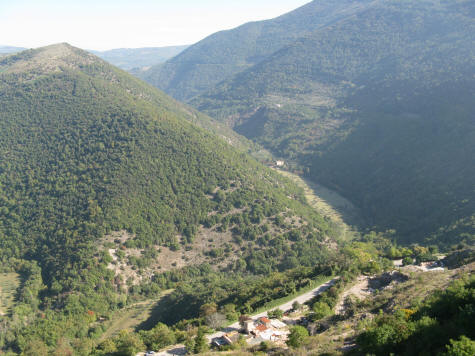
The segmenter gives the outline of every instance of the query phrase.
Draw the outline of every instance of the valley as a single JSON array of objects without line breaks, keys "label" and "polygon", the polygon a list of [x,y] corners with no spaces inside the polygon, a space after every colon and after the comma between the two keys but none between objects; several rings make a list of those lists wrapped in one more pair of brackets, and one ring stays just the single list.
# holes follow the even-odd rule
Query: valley
[{"label": "valley", "polygon": [[[220,2],[152,2],[144,0],[114,2],[113,9],[80,1],[31,3],[27,0],[7,6],[0,5],[0,12],[16,21],[2,22],[8,46],[0,46],[0,356],[120,356],[188,354],[242,356],[475,356],[475,163],[475,2],[471,0],[311,0],[299,7],[262,1]],[[54,29],[54,36],[46,35],[49,26],[34,26],[36,21],[25,21],[27,11]],[[74,44],[83,42],[85,50],[65,42],[50,44],[58,35]]]},{"label": "valley", "polygon": [[[186,102],[262,146],[284,160],[296,162],[310,180],[337,191],[360,208],[366,227],[380,231],[395,230],[397,239],[404,243],[438,240],[442,244],[451,243],[437,235],[439,230],[450,230],[455,223],[464,235],[474,236],[473,224],[465,222],[472,219],[474,208],[472,181],[466,177],[473,177],[474,135],[473,74],[474,39],[473,3],[463,0],[451,3],[425,0],[418,2],[395,3],[388,1],[314,1],[281,17],[247,25],[204,39],[143,78],[177,98]],[[228,42],[241,36],[247,41],[230,56],[221,60],[227,67],[219,69],[201,48],[214,53],[230,46]],[[234,62],[241,56],[253,58],[257,61],[241,68]],[[214,77],[206,71],[198,71],[194,61],[207,64]],[[243,35],[248,28],[260,29],[260,37]],[[257,45],[268,36],[273,36],[272,44]],[[451,239],[466,240],[461,235],[451,234]]]}]

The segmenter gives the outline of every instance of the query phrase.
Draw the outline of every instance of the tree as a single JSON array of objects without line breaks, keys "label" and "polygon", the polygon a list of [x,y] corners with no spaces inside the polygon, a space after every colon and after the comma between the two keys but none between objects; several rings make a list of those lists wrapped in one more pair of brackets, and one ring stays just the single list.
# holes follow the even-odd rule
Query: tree
[{"label": "tree", "polygon": [[277,308],[273,310],[268,312],[268,317],[271,318],[282,319],[283,315],[283,311],[281,309]]},{"label": "tree", "polygon": [[172,345],[176,342],[176,338],[174,332],[169,329],[168,326],[162,323],[160,323],[151,330],[147,331],[141,331],[140,334],[144,343],[149,349],[154,350],[158,350],[168,345]]},{"label": "tree", "polygon": [[129,332],[125,330],[122,330],[119,335],[117,341],[117,354],[121,356],[134,356],[138,352],[146,348],[142,341],[137,334]]},{"label": "tree", "polygon": [[406,256],[408,257],[404,257],[402,261],[403,266],[412,265],[413,263],[413,259],[414,258]]},{"label": "tree", "polygon": [[115,354],[117,351],[117,346],[113,339],[109,338],[99,344],[98,348],[101,352],[101,354],[105,354],[106,355],[111,354]]},{"label": "tree", "polygon": [[188,336],[185,340],[184,342],[185,348],[187,352],[187,354],[191,354],[194,353],[195,347],[195,339],[190,336]]},{"label": "tree", "polygon": [[219,329],[226,324],[226,316],[220,313],[216,312],[215,313],[208,315],[205,317],[205,321],[206,325],[207,325],[214,329]]},{"label": "tree", "polygon": [[292,303],[292,308],[295,312],[296,311],[300,310],[301,306],[301,305],[298,301],[294,301],[293,305]]},{"label": "tree", "polygon": [[217,312],[217,307],[216,303],[205,303],[207,304],[203,304],[200,308],[200,315],[203,317],[205,317],[212,314]]},{"label": "tree", "polygon": [[228,321],[232,321],[238,319],[239,315],[240,314],[236,311],[236,307],[234,304],[230,303],[223,306],[222,311],[225,314]]},{"label": "tree", "polygon": [[32,339],[27,343],[22,355],[27,356],[47,356],[48,354],[48,349],[44,342],[38,339]]},{"label": "tree", "polygon": [[466,336],[462,335],[459,340],[450,340],[450,345],[446,345],[447,351],[445,355],[450,356],[470,356],[475,355],[475,342]]},{"label": "tree", "polygon": [[316,302],[313,306],[314,315],[313,316],[315,320],[321,319],[332,314],[332,310],[328,304],[320,301],[321,302]]},{"label": "tree", "polygon": [[69,340],[65,339],[66,338],[61,338],[58,342],[56,347],[52,355],[55,356],[71,356],[75,353],[71,346]]},{"label": "tree", "polygon": [[287,345],[295,348],[299,347],[304,344],[309,335],[307,329],[302,326],[298,325],[293,327],[292,327],[287,341]]},{"label": "tree", "polygon": [[195,339],[194,353],[201,353],[207,351],[209,348],[209,346],[207,338],[205,336],[204,331],[201,327],[200,329],[199,327],[197,336]]}]

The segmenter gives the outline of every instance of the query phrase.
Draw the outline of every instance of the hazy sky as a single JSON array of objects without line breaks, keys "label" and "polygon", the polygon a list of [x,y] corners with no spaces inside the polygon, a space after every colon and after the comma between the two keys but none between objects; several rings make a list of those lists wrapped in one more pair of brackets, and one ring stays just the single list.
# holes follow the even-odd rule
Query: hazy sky
[{"label": "hazy sky", "polygon": [[194,43],[212,33],[220,30],[232,28],[249,21],[272,18],[296,8],[311,0],[0,0],[0,45],[7,45],[29,47],[37,47],[63,41],[82,48],[100,50],[123,47],[137,47],[177,45]]}]

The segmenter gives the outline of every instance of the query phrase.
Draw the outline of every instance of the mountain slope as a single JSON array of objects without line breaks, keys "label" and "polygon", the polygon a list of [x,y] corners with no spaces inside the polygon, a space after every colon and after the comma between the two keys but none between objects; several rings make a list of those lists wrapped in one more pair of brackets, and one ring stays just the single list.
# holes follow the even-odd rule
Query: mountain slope
[{"label": "mountain slope", "polygon": [[248,23],[235,29],[216,33],[195,44],[177,56],[171,59],[162,65],[153,67],[138,75],[143,79],[166,92],[179,100],[187,100],[210,89],[221,81],[258,63],[283,46],[322,27],[326,26],[340,19],[358,12],[373,1],[369,0],[358,1],[352,0],[337,1],[323,0],[315,0],[287,14],[271,20]]},{"label": "mountain slope", "polygon": [[276,155],[296,160],[310,171],[313,179],[337,189],[366,211],[368,220],[381,228],[396,228],[404,240],[422,239],[453,224],[464,226],[473,237],[473,226],[469,217],[475,213],[473,183],[475,175],[471,161],[474,153],[474,72],[474,4],[468,1],[451,2],[426,0],[398,2],[380,1],[371,3],[363,10],[321,29],[280,49],[256,65],[219,84],[215,88],[191,101],[192,105],[231,126],[238,132],[269,148]]},{"label": "mountain slope", "polygon": [[185,107],[148,85],[86,52],[64,43],[12,55],[0,60],[0,212],[0,270],[21,274],[22,281],[17,304],[1,321],[8,333],[0,335],[0,350],[25,351],[30,343],[41,339],[50,348],[61,348],[63,339],[76,340],[75,349],[91,344],[89,338],[97,338],[106,327],[98,317],[103,320],[135,298],[158,298],[162,290],[183,286],[199,277],[201,286],[211,291],[216,281],[248,279],[255,283],[273,273],[304,266],[313,276],[314,266],[324,262],[333,251],[338,237],[332,227],[307,204],[302,191],[289,181],[228,144],[225,140],[190,123],[194,121],[204,122],[195,111]]},{"label": "mountain slope", "polygon": [[[260,166],[250,158],[234,150],[223,141],[188,123],[186,110],[176,111],[176,104],[165,96],[81,50],[65,45],[56,45],[8,57],[1,62],[1,153],[4,158],[1,163],[2,235],[2,252],[3,256],[32,257],[39,260],[49,278],[61,278],[76,271],[78,260],[73,251],[91,249],[91,243],[106,232],[125,229],[136,234],[134,245],[143,247],[158,244],[179,248],[178,237],[193,239],[191,232],[214,211],[218,212],[216,218],[237,206],[239,213],[251,208],[255,215],[260,208],[269,216],[293,207],[309,218],[319,220],[307,206],[286,196],[297,196],[302,193],[276,174]],[[222,192],[213,199],[213,195],[221,188]],[[70,270],[59,266],[71,266]]]},{"label": "mountain slope", "polygon": [[184,45],[184,46],[151,47],[145,48],[122,48],[103,51],[90,51],[94,54],[112,64],[126,70],[137,68],[141,69],[145,67],[147,68],[154,65],[160,64],[177,55],[189,46]]}]

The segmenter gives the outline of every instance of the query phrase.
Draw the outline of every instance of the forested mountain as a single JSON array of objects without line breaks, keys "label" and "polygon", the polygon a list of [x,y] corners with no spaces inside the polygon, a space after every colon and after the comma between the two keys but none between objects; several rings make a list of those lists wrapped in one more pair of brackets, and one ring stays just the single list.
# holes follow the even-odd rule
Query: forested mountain
[{"label": "forested mountain", "polygon": [[403,241],[422,240],[430,236],[454,242],[474,235],[475,192],[473,183],[475,179],[475,107],[473,99],[475,94],[475,21],[475,4],[471,1],[408,0],[404,1],[376,1],[368,3],[356,13],[317,29],[313,33],[284,46],[254,66],[219,84],[207,93],[192,99],[192,105],[234,128],[238,132],[264,145],[276,155],[298,161],[313,179],[338,190],[362,208],[371,222],[382,229],[395,228]]},{"label": "forested mountain", "polygon": [[107,61],[108,62],[125,70],[140,69],[147,68],[154,65],[160,64],[177,55],[189,46],[184,45],[184,46],[151,47],[141,48],[121,48],[104,51],[89,51],[92,53]]},{"label": "forested mountain", "polygon": [[235,29],[216,33],[193,45],[179,55],[169,60],[163,65],[155,66],[138,75],[143,79],[168,93],[179,100],[188,100],[195,96],[208,90],[220,82],[262,61],[268,56],[285,45],[320,28],[327,26],[346,17],[351,16],[370,4],[373,0],[341,0],[337,1],[327,0],[316,0],[292,12],[271,20],[248,23]]},{"label": "forested mountain", "polygon": [[[124,306],[129,295],[155,295],[189,279],[210,278],[229,280],[252,277],[253,285],[271,273],[299,267],[316,268],[335,252],[334,239],[339,237],[328,223],[308,206],[301,190],[284,178],[232,147],[223,139],[190,123],[205,123],[197,112],[182,105],[148,85],[86,52],[63,43],[8,56],[0,61],[0,217],[0,271],[17,272],[23,277],[18,302],[7,319],[0,315],[2,329],[9,332],[0,334],[0,349],[22,352],[37,339],[51,348],[59,346],[63,337],[77,341],[80,347],[87,347],[85,340],[103,331],[102,326],[94,322],[98,316]],[[212,279],[198,284],[207,299]],[[235,290],[227,283],[219,297]],[[163,264],[173,255],[177,256],[173,263]],[[199,310],[190,302],[191,314]]]}]

